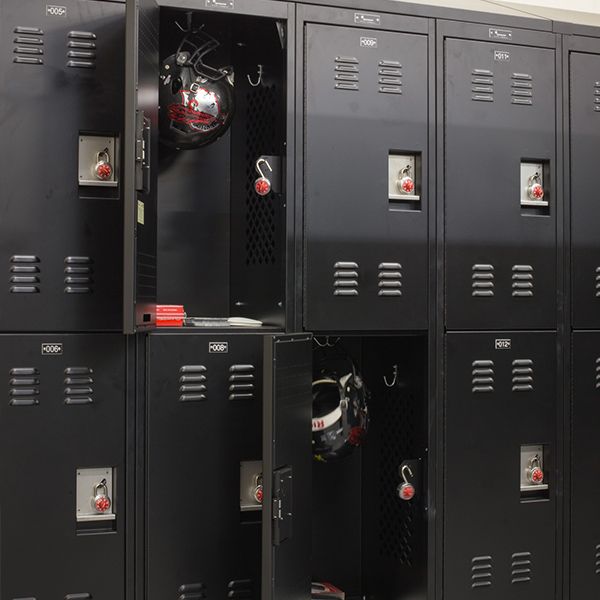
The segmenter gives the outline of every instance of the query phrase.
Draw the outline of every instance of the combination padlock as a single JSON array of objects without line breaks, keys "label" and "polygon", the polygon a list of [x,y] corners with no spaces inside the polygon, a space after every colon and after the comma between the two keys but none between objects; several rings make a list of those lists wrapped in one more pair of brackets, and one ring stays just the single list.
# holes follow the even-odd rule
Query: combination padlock
[{"label": "combination padlock", "polygon": [[527,192],[530,199],[535,201],[539,201],[543,200],[545,193],[539,173],[536,173],[530,177],[528,181],[528,187]]},{"label": "combination padlock", "polygon": [[262,169],[263,164],[267,167],[269,171],[273,172],[272,168],[267,160],[263,158],[259,158],[256,163],[255,168],[259,175],[259,177],[255,180],[254,185],[255,192],[262,197],[267,196],[271,192],[272,186],[271,181],[265,175]]},{"label": "combination padlock", "polygon": [[97,153],[96,156],[96,164],[94,168],[94,174],[97,179],[101,181],[107,181],[111,179],[113,174],[113,168],[110,162],[110,156],[107,147],[104,150]]},{"label": "combination padlock", "polygon": [[544,473],[541,467],[541,462],[539,457],[536,453],[529,461],[526,473],[529,482],[535,485],[541,485],[544,481]]},{"label": "combination padlock", "polygon": [[262,504],[263,500],[263,494],[262,475],[255,476],[255,486],[253,492],[253,497],[257,503]]},{"label": "combination padlock", "polygon": [[111,501],[108,492],[108,488],[107,483],[105,478],[100,483],[96,484],[94,488],[93,506],[96,511],[100,513],[106,513],[111,507]]},{"label": "combination padlock", "polygon": [[411,166],[407,165],[399,174],[399,178],[397,182],[398,189],[401,194],[410,195],[414,194],[415,186],[414,180],[411,174]]},{"label": "combination padlock", "polygon": [[416,492],[415,486],[409,481],[408,477],[413,478],[413,474],[412,471],[408,465],[404,465],[401,470],[401,475],[403,479],[403,483],[398,486],[397,490],[399,498],[404,501],[408,501],[412,500],[415,496]]}]

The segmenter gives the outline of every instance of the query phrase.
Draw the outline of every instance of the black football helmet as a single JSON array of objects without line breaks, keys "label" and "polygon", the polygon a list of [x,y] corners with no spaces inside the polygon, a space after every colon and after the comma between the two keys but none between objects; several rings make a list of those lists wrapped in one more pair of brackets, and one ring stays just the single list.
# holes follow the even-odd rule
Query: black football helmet
[{"label": "black football helmet", "polygon": [[231,67],[215,68],[204,63],[204,58],[219,46],[219,42],[200,28],[187,33],[175,53],[164,60],[161,67],[159,97],[160,109],[159,116],[161,141],[168,146],[182,150],[199,148],[213,142],[224,134],[231,124],[234,115],[235,101],[233,82],[233,71]]},{"label": "black football helmet", "polygon": [[313,454],[316,460],[325,462],[342,458],[350,454],[357,447],[361,445],[368,429],[368,393],[360,376],[356,373],[353,363],[349,371],[339,376],[335,370],[326,368],[322,370],[318,378],[312,382],[313,406],[312,433]]}]

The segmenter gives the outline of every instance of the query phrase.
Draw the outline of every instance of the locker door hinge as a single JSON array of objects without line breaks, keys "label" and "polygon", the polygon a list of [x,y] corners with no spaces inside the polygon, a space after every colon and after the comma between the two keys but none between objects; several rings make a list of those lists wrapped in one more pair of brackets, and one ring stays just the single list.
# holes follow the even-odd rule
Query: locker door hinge
[{"label": "locker door hinge", "polygon": [[293,481],[292,467],[287,466],[274,471],[273,476],[273,544],[277,546],[286,540],[292,538],[292,533]]},{"label": "locker door hinge", "polygon": [[150,120],[145,116],[143,111],[138,110],[136,113],[136,145],[135,149],[136,165],[135,177],[136,189],[145,193],[149,193],[150,188]]}]

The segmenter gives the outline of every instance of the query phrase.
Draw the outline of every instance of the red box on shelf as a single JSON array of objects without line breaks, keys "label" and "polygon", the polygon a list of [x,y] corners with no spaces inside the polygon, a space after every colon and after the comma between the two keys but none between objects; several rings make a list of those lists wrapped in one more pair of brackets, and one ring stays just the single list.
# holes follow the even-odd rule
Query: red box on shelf
[{"label": "red box on shelf", "polygon": [[182,327],[186,314],[183,305],[157,305],[156,321],[158,327]]}]

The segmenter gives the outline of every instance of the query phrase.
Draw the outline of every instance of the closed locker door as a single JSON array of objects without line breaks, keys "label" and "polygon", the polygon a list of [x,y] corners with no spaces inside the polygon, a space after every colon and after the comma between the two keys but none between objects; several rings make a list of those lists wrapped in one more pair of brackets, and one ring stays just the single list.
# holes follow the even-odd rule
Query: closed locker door
[{"label": "closed locker door", "polygon": [[447,327],[451,329],[527,328],[553,328],[556,324],[556,219],[559,195],[556,183],[556,119],[555,54],[553,49],[454,39],[446,39],[444,48],[445,158],[445,259]]},{"label": "closed locker door", "polygon": [[[0,331],[45,331],[120,330],[122,321],[122,252],[123,240],[120,155],[123,124],[123,84],[125,4],[101,1],[67,0],[56,7],[37,1],[3,0],[0,9],[0,242],[0,270],[3,274],[0,292]],[[112,164],[112,174],[104,181],[95,176],[94,167],[102,161],[104,178]]]},{"label": "closed locker door", "polygon": [[[0,516],[3,524],[0,533],[0,597],[5,598],[86,598],[125,600],[125,498],[126,342],[121,335],[0,335],[0,371],[4,376],[4,401],[0,403]],[[107,479],[110,507],[101,514],[92,507],[94,486]]]},{"label": "closed locker door", "polygon": [[[554,333],[482,332],[478,333],[449,333],[446,338],[446,437],[444,577],[445,598],[475,599],[483,597],[495,600],[547,600],[555,595],[556,502],[557,482],[555,470],[556,460],[556,337]],[[541,468],[541,481],[538,472],[531,482],[528,477],[530,469]]]},{"label": "closed locker door", "polygon": [[600,482],[597,475],[600,469],[600,444],[598,434],[600,426],[600,332],[575,332],[573,336],[572,393],[572,442],[571,467],[571,600],[582,600],[598,596],[600,589],[600,519],[597,514],[600,501]]},{"label": "closed locker door", "polygon": [[600,136],[600,55],[574,52],[570,54],[569,68],[570,80],[570,129],[571,141],[570,180],[572,264],[572,320],[575,328],[600,328],[600,239],[597,215],[596,187],[597,167],[596,153]]},{"label": "closed locker door", "polygon": [[306,51],[304,204],[305,212],[305,326],[312,330],[418,329],[427,327],[427,290],[428,272],[427,229],[429,194],[427,183],[428,147],[428,38],[423,35],[309,24],[305,30]]},{"label": "closed locker door", "polygon": [[188,593],[193,598],[238,597],[258,598],[260,593],[260,570],[261,508],[250,488],[259,486],[262,470],[262,335],[151,334],[148,339],[147,454],[146,472],[147,506],[146,559],[148,567],[146,585],[148,600],[157,600]]}]

